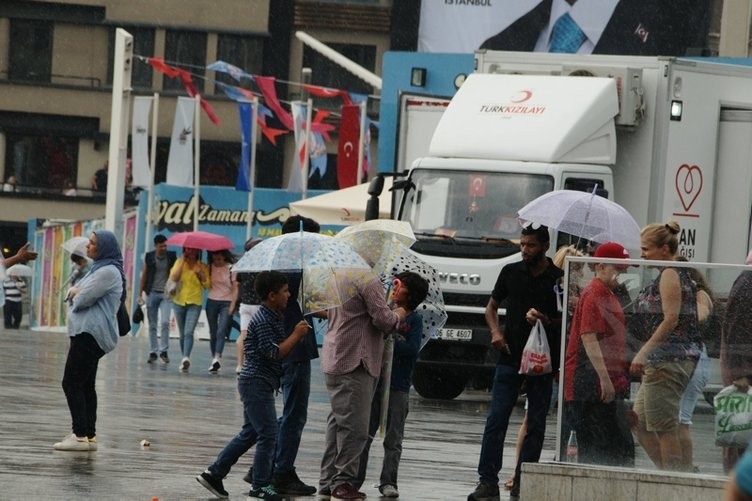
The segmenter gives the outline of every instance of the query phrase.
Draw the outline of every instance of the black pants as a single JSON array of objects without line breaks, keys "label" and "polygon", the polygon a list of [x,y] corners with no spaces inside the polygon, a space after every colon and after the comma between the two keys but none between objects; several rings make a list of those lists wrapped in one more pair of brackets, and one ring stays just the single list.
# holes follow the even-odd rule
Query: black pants
[{"label": "black pants", "polygon": [[99,359],[105,354],[91,334],[87,333],[81,333],[71,338],[62,384],[72,418],[72,431],[76,436],[81,437],[85,436],[91,438],[96,435],[96,423],[97,397],[95,389],[95,382]]},{"label": "black pants", "polygon": [[618,399],[609,403],[590,401],[569,401],[564,403],[563,415],[560,457],[563,461],[569,436],[572,430],[576,431],[578,442],[578,461],[582,463],[616,466],[633,467],[635,455],[634,443],[628,420],[629,409],[623,399]]},{"label": "black pants", "polygon": [[22,317],[22,302],[20,302],[6,300],[3,308],[4,310],[4,325],[6,329],[19,329]]}]

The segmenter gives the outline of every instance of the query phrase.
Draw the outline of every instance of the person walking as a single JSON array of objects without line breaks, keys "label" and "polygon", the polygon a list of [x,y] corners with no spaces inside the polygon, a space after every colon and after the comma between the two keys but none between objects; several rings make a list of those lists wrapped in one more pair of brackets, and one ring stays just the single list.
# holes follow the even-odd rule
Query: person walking
[{"label": "person walking", "polygon": [[[502,467],[503,449],[510,417],[516,403],[522,382],[526,384],[528,401],[527,429],[516,465],[514,484],[509,495],[514,499],[519,498],[521,463],[526,462],[537,462],[540,458],[545,432],[546,420],[551,398],[553,375],[558,369],[559,357],[561,312],[558,311],[555,287],[564,273],[545,256],[551,243],[547,227],[530,223],[522,229],[520,243],[522,261],[506,265],[502,268],[486,308],[485,319],[490,330],[492,346],[501,351],[495,373],[491,401],[483,435],[478,468],[479,481],[475,489],[468,497],[469,501],[499,499],[498,474]],[[553,373],[532,376],[519,374],[522,353],[531,329],[538,319],[544,325],[550,349]],[[504,330],[499,327],[498,308],[505,299],[507,303]]]},{"label": "person walking", "polygon": [[303,320],[299,321],[289,336],[284,332],[283,312],[291,296],[286,277],[278,271],[265,271],[258,274],[255,281],[256,290],[263,304],[248,326],[249,333],[245,341],[246,358],[241,373],[238,378],[238,388],[244,409],[244,427],[225,447],[210,466],[197,477],[198,482],[219,498],[229,497],[222,481],[236,462],[252,445],[256,444],[252,482],[253,487],[249,493],[249,499],[283,500],[272,484],[272,475],[278,431],[274,397],[280,386],[280,378],[283,372],[281,362],[306,335],[311,327]]},{"label": "person walking", "polygon": [[217,374],[221,367],[220,361],[223,352],[225,340],[229,333],[231,326],[231,315],[238,293],[238,285],[231,272],[231,266],[235,259],[227,249],[211,253],[211,262],[210,271],[211,283],[205,308],[210,335],[210,348],[212,359],[208,371],[212,374]]},{"label": "person walking", "polygon": [[97,449],[96,429],[97,409],[97,395],[95,385],[99,360],[116,347],[118,337],[117,312],[126,295],[126,283],[121,252],[115,234],[106,230],[97,230],[90,234],[86,255],[94,261],[90,272],[75,286],[69,289],[66,300],[69,304],[66,323],[70,342],[62,383],[72,420],[72,433],[53,445],[54,449],[64,451],[89,451]]},{"label": "person walking", "polygon": [[332,409],[327,418],[324,453],[322,458],[319,485],[319,496],[331,496],[332,500],[349,500],[364,499],[365,495],[353,486],[357,482],[360,455],[368,439],[368,433],[371,404],[381,369],[384,344],[383,333],[394,332],[407,315],[404,308],[398,307],[393,311],[387,306],[383,287],[374,272],[367,272],[365,277],[353,277],[343,273],[337,275],[337,288],[358,291],[339,307],[328,310],[329,329],[324,338],[323,351],[321,364]]},{"label": "person walking", "polygon": [[[752,384],[752,307],[752,270],[743,270],[734,282],[729,293],[726,305],[726,312],[723,324],[720,356],[722,380],[725,386],[733,385],[743,392],[747,392]],[[723,447],[723,464],[725,472],[730,472],[746,449],[733,447]],[[746,266],[752,265],[752,251],[750,251],[745,262]]]},{"label": "person walking", "polygon": [[2,284],[5,297],[4,314],[4,327],[7,329],[19,329],[21,323],[23,311],[22,302],[23,304],[23,296],[26,292],[26,284],[23,278],[12,274],[8,274]]},{"label": "person walking", "polygon": [[185,247],[181,258],[177,259],[170,271],[169,279],[178,284],[176,293],[173,298],[173,310],[179,331],[179,341],[182,357],[179,369],[184,372],[188,371],[190,366],[190,357],[194,342],[194,332],[201,312],[203,301],[203,289],[211,288],[211,282],[208,265],[200,261],[200,249]]},{"label": "person walking", "polygon": [[[233,272],[234,279],[238,284],[238,297],[234,307],[230,312],[234,314],[236,308],[240,318],[240,333],[236,341],[236,349],[237,359],[236,374],[240,374],[244,360],[244,341],[247,335],[247,326],[253,316],[258,311],[261,302],[254,289],[254,285],[256,273],[250,272],[245,272],[241,273]],[[251,236],[244,244],[244,250],[247,252],[263,240]]]},{"label": "person walking", "polygon": [[[692,465],[684,462],[680,441],[679,420],[680,400],[687,387],[701,353],[701,345],[698,322],[696,288],[686,268],[668,266],[659,269],[659,276],[637,296],[635,319],[639,338],[648,340],[633,358],[630,368],[631,375],[643,377],[632,408],[639,418],[634,432],[640,444],[657,467],[661,469],[681,471],[691,471]],[[665,224],[657,223],[649,224],[641,230],[641,255],[644,260],[675,261],[678,248],[679,224],[673,220]]]},{"label": "person walking", "polygon": [[[138,305],[146,304],[149,334],[150,350],[147,363],[155,363],[159,357],[164,364],[169,363],[169,325],[172,302],[169,296],[165,295],[165,286],[171,269],[177,260],[176,252],[167,250],[166,237],[160,233],[153,237],[154,250],[146,253],[139,282]],[[159,330],[159,341],[157,336]]]}]

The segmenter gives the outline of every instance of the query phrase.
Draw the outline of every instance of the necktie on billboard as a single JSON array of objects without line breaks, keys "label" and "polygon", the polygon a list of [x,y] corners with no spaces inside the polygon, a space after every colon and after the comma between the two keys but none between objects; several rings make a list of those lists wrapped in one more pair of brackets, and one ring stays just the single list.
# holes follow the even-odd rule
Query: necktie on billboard
[{"label": "necktie on billboard", "polygon": [[236,190],[251,191],[253,186],[253,181],[251,178],[251,166],[252,150],[255,146],[253,143],[253,126],[252,122],[253,110],[251,103],[238,103],[238,107],[240,119],[241,137],[241,157],[240,164],[238,168],[238,176],[236,182]]},{"label": "necktie on billboard", "polygon": [[341,108],[341,116],[337,160],[337,173],[338,185],[340,189],[356,185],[358,176],[358,157],[360,137],[360,106],[356,105],[343,105]]},{"label": "necktie on billboard", "polygon": [[139,187],[149,187],[151,179],[151,171],[149,163],[148,147],[149,127],[149,115],[152,104],[153,97],[149,96],[135,96],[133,103],[133,110],[131,140],[132,150],[131,154],[132,162],[132,185]]},{"label": "necktie on billboard", "polygon": [[166,184],[177,186],[193,187],[193,125],[195,106],[195,100],[187,97],[178,97],[167,165]]},{"label": "necktie on billboard", "polygon": [[584,33],[568,13],[564,13],[555,23],[552,31],[549,52],[556,53],[576,53],[586,38]]}]

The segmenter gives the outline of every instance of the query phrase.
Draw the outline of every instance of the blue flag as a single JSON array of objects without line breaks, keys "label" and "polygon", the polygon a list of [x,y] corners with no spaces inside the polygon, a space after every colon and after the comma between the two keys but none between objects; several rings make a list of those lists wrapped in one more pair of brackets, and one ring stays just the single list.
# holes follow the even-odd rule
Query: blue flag
[{"label": "blue flag", "polygon": [[252,103],[238,103],[241,134],[241,158],[238,170],[238,176],[236,182],[236,190],[247,191],[252,191],[253,183],[251,172],[252,167],[251,163],[253,143],[253,127],[252,120],[253,112]]}]

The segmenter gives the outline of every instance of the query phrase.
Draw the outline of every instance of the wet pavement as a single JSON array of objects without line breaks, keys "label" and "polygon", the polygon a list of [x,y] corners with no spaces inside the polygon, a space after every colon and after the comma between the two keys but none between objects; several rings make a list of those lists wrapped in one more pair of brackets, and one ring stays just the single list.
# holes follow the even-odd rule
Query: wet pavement
[{"label": "wet pavement", "polygon": [[[0,434],[0,499],[101,499],[166,500],[213,499],[195,479],[242,425],[242,411],[236,391],[234,343],[226,345],[226,358],[219,376],[207,373],[210,360],[208,341],[195,342],[190,373],[178,372],[178,340],[171,340],[171,364],[147,364],[148,340],[144,337],[122,337],[116,350],[100,360],[97,382],[99,405],[97,429],[98,451],[79,453],[54,451],[51,445],[70,432],[70,417],[60,384],[69,342],[65,333],[0,330],[0,415],[3,425]],[[412,392],[399,475],[400,500],[461,500],[474,488],[481,437],[490,395],[482,391],[467,391],[453,401],[426,400]],[[317,484],[329,403],[318,361],[314,361],[309,415],[296,465],[299,477],[309,484]],[[692,430],[696,437],[695,461],[703,473],[720,473],[720,452],[712,444],[712,413],[699,412]],[[241,480],[252,460],[252,451],[239,462],[224,481],[231,499],[244,499],[250,487]],[[513,469],[515,435],[524,412],[521,405],[514,412],[505,447],[504,467],[500,476],[505,479]],[[372,448],[368,477],[363,489],[371,500],[380,498],[373,484],[377,482],[383,455],[378,441]],[[555,417],[550,416],[542,460],[553,460]],[[638,466],[652,469],[648,460],[638,451]],[[141,440],[151,441],[151,447],[141,447]]]}]

